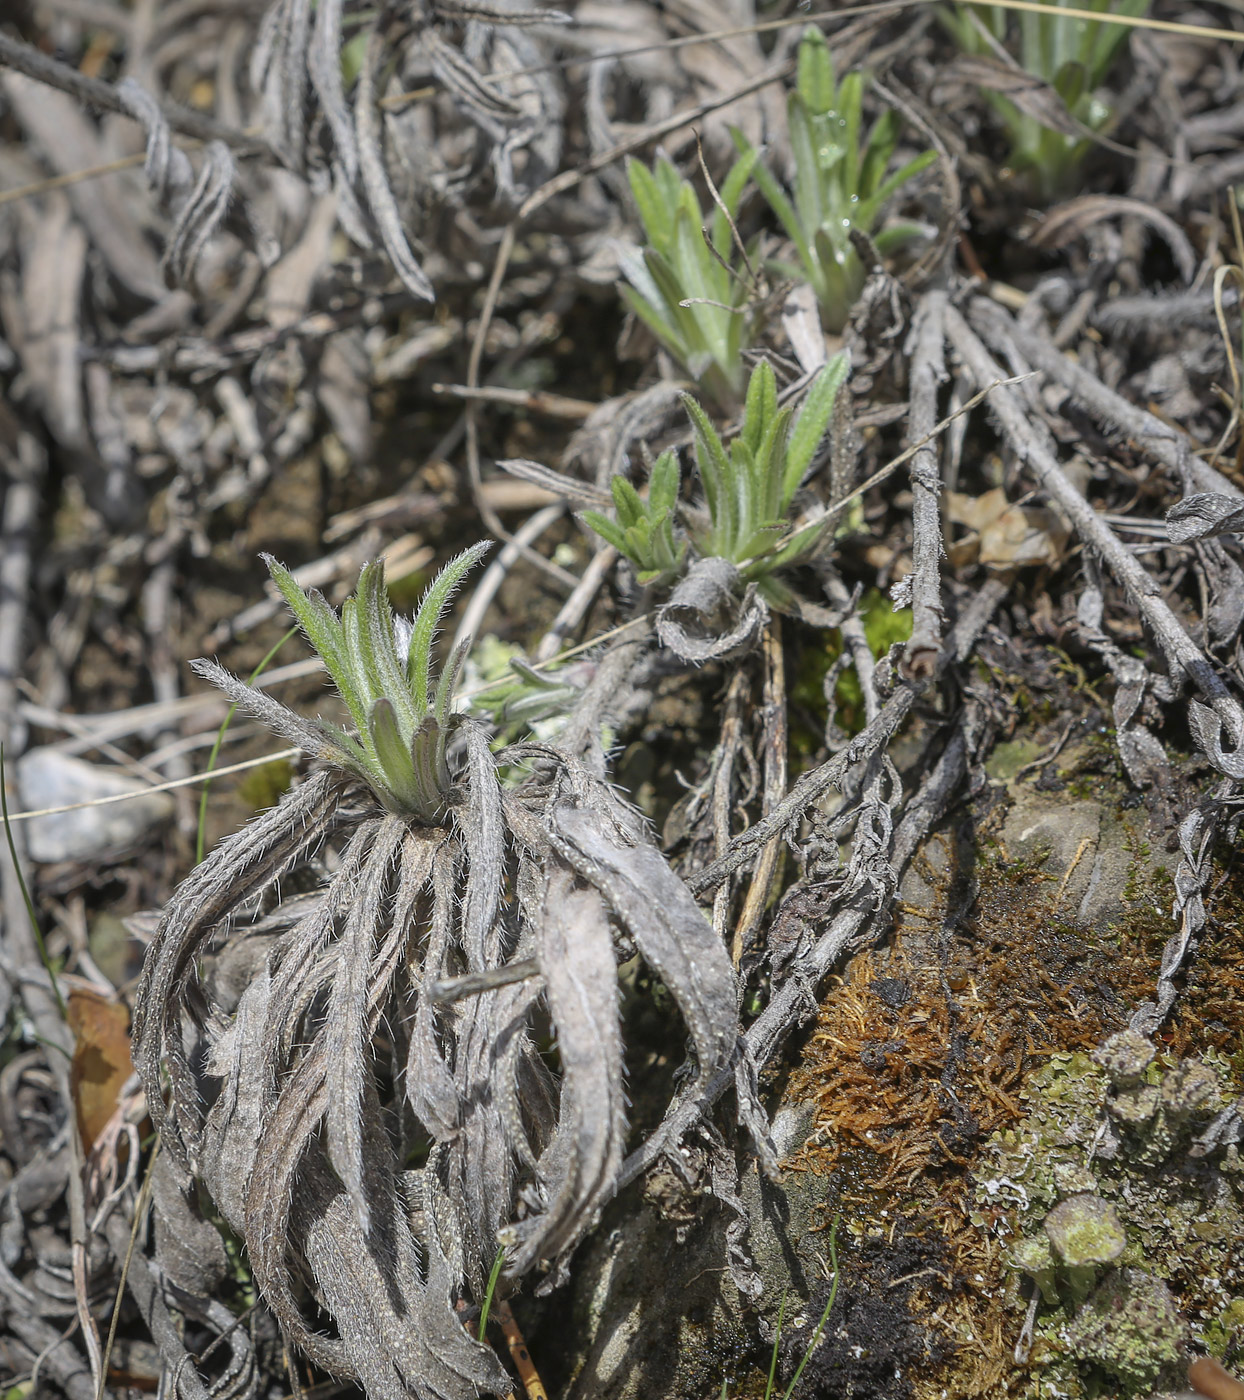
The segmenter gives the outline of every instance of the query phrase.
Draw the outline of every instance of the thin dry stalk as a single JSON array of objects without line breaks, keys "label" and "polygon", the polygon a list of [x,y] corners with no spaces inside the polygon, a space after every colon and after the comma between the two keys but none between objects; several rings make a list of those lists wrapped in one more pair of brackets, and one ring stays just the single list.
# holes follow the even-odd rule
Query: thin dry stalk
[{"label": "thin dry stalk", "polygon": [[905,673],[911,680],[928,680],[934,672],[941,645],[943,608],[941,603],[940,562],[943,554],[939,502],[941,486],[938,447],[930,438],[938,419],[938,394],[945,377],[943,319],[947,298],[946,291],[934,290],[926,294],[916,312],[909,341],[911,360],[911,400],[908,422],[907,444],[923,443],[911,460],[913,565],[911,581],[912,634],[906,646],[903,663]]},{"label": "thin dry stalk", "polygon": [[[787,754],[788,740],[787,697],[780,616],[773,614],[766,628],[763,641],[765,671],[761,745],[764,765],[763,815],[767,816],[781,799],[787,788]],[[772,838],[760,852],[732,939],[732,961],[737,969],[767,906],[777,872],[782,846],[781,835]]]}]

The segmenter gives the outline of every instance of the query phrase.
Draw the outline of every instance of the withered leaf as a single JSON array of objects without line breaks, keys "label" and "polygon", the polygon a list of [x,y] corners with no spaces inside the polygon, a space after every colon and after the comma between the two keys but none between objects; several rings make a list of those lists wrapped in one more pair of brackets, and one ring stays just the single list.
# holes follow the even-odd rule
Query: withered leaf
[{"label": "withered leaf", "polygon": [[121,1089],[132,1073],[129,1030],[129,1009],[119,1000],[88,988],[74,987],[68,995],[67,1018],[75,1043],[70,1073],[70,1082],[83,1148],[88,1153],[115,1111]]},{"label": "withered leaf", "polygon": [[579,888],[570,872],[556,868],[548,877],[539,932],[539,957],[564,1072],[558,1128],[538,1167],[547,1191],[544,1210],[515,1228],[520,1242],[513,1264],[520,1273],[540,1259],[558,1257],[575,1244],[612,1191],[622,1154],[625,1123],[622,1046],[613,940],[606,907],[596,890]]},{"label": "withered leaf", "polygon": [[624,845],[602,816],[583,808],[561,804],[551,814],[550,831],[564,857],[582,876],[606,895],[615,914],[628,931],[642,955],[662,979],[675,1000],[690,1031],[699,1064],[699,1082],[706,1082],[730,1057],[735,1046],[737,1019],[733,970],[727,951],[691,894],[654,845]]},{"label": "withered leaf", "polygon": [[1173,543],[1182,544],[1223,534],[1244,531],[1244,499],[1216,493],[1198,493],[1187,496],[1169,510],[1166,517],[1167,533]]}]

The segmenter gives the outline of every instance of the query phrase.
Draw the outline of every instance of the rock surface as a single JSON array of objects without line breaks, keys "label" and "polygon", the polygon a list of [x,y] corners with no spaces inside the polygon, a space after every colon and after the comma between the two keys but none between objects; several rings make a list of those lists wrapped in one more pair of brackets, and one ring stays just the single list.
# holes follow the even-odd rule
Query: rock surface
[{"label": "rock surface", "polygon": [[111,768],[77,759],[49,746],[29,750],[17,763],[17,786],[23,809],[34,810],[95,801],[124,794],[139,794],[126,800],[33,818],[24,824],[30,859],[47,864],[71,861],[114,861],[134,847],[152,827],[171,818],[175,806],[170,794],[145,792],[147,784]]}]

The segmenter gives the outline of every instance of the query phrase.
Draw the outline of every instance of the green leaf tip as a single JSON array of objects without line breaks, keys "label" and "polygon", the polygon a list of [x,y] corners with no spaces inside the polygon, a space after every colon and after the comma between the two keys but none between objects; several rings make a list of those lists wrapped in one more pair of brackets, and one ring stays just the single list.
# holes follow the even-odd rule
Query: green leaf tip
[{"label": "green leaf tip", "polygon": [[424,594],[413,620],[394,615],[389,598],[383,558],[364,564],[355,593],[345,601],[339,615],[318,591],[303,590],[292,573],[269,554],[262,556],[272,578],[314,651],[319,655],[348,710],[357,738],[343,733],[326,747],[325,756],[362,778],[389,809],[431,822],[441,813],[450,780],[445,758],[455,686],[466,648],[460,646],[437,679],[432,672],[432,649],[438,627],[457,587],[492,545],[485,540],[460,553],[440,571]]}]

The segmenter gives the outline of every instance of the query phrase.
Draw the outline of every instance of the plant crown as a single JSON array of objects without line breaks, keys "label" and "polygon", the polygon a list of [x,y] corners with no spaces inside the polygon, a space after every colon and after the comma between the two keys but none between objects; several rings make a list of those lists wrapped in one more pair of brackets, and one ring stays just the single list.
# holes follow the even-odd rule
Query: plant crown
[{"label": "plant crown", "polygon": [[426,592],[412,621],[394,614],[389,601],[383,559],[367,563],[362,570],[355,595],[345,601],[339,616],[319,592],[305,593],[288,570],[270,556],[264,556],[271,575],[313,649],[319,654],[349,712],[355,734],[323,721],[319,723],[326,742],[322,756],[360,777],[390,810],[431,822],[442,812],[451,781],[445,756],[454,692],[469,641],[457,647],[437,678],[433,678],[431,652],[438,625],[456,587],[491,545],[484,541],[461,553],[441,570]]},{"label": "plant crown", "polygon": [[[731,130],[738,151],[754,161],[752,176],[798,252],[799,266],[775,260],[771,265],[782,276],[809,281],[821,305],[824,327],[835,334],[842,329],[865,281],[865,269],[849,238],[852,228],[871,235],[887,200],[936,159],[933,151],[924,152],[886,177],[899,135],[899,116],[888,108],[862,140],[862,102],[868,79],[856,71],[837,81],[831,51],[819,28],[808,26],[798,49],[796,86],[787,99],[788,129],[794,164],[793,201],[740,130]],[[919,226],[907,222],[886,228],[873,239],[879,252],[893,251],[919,232]]]}]

